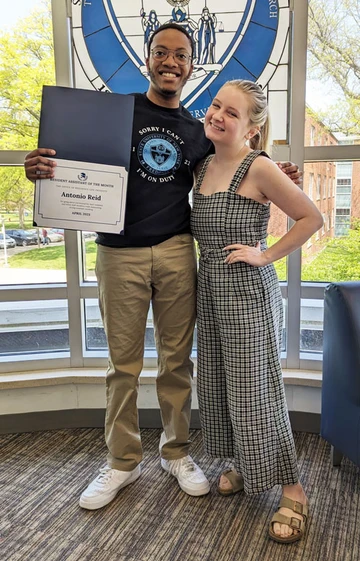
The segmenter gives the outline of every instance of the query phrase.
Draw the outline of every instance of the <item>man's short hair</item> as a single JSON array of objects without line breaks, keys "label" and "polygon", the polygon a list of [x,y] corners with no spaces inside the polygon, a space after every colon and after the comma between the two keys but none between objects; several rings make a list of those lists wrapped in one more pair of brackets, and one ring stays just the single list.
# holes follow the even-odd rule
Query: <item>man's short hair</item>
[{"label": "man's short hair", "polygon": [[169,29],[174,29],[181,32],[182,33],[188,38],[191,48],[191,55],[193,59],[195,49],[195,45],[193,40],[191,36],[187,30],[182,26],[179,25],[175,23],[168,23],[162,25],[157,29],[154,32],[150,37],[148,44],[148,56],[150,56],[151,45],[155,36],[160,32]]}]

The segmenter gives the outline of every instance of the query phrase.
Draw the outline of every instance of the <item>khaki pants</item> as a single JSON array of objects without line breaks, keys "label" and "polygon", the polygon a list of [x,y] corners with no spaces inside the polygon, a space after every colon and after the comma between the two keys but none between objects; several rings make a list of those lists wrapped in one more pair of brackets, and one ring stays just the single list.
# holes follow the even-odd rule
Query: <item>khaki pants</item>
[{"label": "khaki pants", "polygon": [[107,393],[107,407],[105,425],[105,439],[109,451],[108,464],[113,468],[129,472],[136,467],[142,458],[137,406],[139,376],[143,366],[144,340],[148,310],[152,301],[155,336],[158,358],[157,392],[164,430],[161,455],[167,459],[177,459],[187,455],[189,446],[189,427],[191,408],[191,386],[193,365],[190,358],[195,320],[196,278],[196,263],[193,239],[189,234],[175,236],[156,246],[146,248],[112,248],[98,245],[96,268],[99,290],[99,303],[109,348],[109,366],[106,379]]}]

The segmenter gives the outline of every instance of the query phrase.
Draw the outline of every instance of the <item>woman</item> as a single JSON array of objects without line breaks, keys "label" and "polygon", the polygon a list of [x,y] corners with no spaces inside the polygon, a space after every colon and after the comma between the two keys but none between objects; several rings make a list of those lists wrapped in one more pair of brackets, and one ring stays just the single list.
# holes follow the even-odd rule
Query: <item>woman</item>
[{"label": "woman", "polygon": [[[282,323],[282,297],[273,262],[287,255],[301,246],[322,226],[322,216],[308,197],[261,151],[268,141],[268,111],[266,98],[259,86],[250,81],[230,81],[222,87],[213,101],[205,117],[205,134],[215,145],[215,154],[208,157],[200,167],[194,193],[192,217],[192,231],[200,246],[200,260],[198,284],[198,387],[199,405],[206,451],[213,457],[232,458],[235,468],[222,473],[218,491],[226,496],[244,489],[246,493],[261,493],[280,483],[284,489],[279,507],[270,524],[269,533],[274,540],[287,543],[297,541],[304,533],[307,516],[307,499],[299,481],[294,443],[286,406],[280,360],[280,350]],[[295,221],[293,226],[273,247],[267,248],[266,240],[271,201]]]}]

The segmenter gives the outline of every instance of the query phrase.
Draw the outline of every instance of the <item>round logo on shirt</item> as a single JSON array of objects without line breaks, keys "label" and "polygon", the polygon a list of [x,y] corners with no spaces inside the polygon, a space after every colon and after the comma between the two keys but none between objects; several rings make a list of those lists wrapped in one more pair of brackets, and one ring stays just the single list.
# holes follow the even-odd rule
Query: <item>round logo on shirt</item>
[{"label": "round logo on shirt", "polygon": [[154,175],[164,175],[169,172],[174,173],[180,166],[182,159],[182,154],[176,142],[170,138],[162,134],[151,134],[142,139],[138,147],[138,158],[141,165],[150,173]]}]

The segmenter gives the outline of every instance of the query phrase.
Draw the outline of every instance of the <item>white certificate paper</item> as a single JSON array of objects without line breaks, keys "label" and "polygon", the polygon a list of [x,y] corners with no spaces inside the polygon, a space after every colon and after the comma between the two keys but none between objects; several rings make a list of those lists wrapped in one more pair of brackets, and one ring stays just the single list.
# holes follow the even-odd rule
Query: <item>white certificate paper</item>
[{"label": "white certificate paper", "polygon": [[42,179],[40,174],[35,186],[34,205],[34,226],[40,226],[120,234],[124,234],[126,193],[131,150],[134,106],[134,96],[99,92],[56,86],[43,86],[38,146],[42,148],[54,149],[57,165],[54,169],[55,177],[51,179]]},{"label": "white certificate paper", "polygon": [[79,230],[115,233],[122,233],[124,229],[127,178],[128,174],[124,167],[67,160],[57,159],[57,165],[55,169],[55,177],[51,179],[40,179],[36,181],[34,212],[34,222],[40,226],[48,226]]}]

